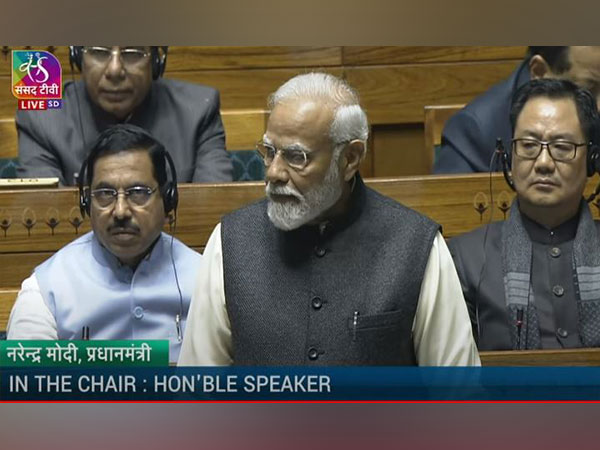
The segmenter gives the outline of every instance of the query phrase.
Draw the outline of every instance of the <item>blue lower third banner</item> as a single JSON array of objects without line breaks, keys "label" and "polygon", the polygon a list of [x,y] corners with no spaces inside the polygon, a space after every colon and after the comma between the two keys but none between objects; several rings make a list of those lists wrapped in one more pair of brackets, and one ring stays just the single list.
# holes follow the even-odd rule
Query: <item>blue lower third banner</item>
[{"label": "blue lower third banner", "polygon": [[368,368],[364,367],[346,368],[233,367],[225,368],[204,367],[188,368],[133,368],[0,368],[0,400],[7,401],[118,401],[389,401],[469,401],[480,400],[523,401],[544,400],[565,401],[574,400],[600,401],[600,368],[591,367],[529,368],[506,367],[470,368],[404,368],[396,367]]}]

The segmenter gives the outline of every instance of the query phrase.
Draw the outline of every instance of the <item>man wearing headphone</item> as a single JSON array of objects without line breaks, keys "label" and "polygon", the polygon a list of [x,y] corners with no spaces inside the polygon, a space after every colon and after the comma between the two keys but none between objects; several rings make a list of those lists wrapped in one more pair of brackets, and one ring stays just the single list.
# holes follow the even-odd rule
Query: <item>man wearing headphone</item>
[{"label": "man wearing headphone", "polygon": [[93,231],[73,241],[35,269],[33,274],[24,281],[10,316],[8,327],[8,339],[81,339],[85,327],[92,339],[170,339],[170,361],[177,361],[186,316],[201,255],[161,231],[170,214],[175,214],[178,200],[175,169],[169,155],[160,142],[139,127],[124,124],[111,127],[101,133],[80,170],[80,206],[83,214],[89,215]]},{"label": "man wearing headphone", "polygon": [[[500,155],[507,180],[517,193],[510,211],[510,217],[503,222],[492,223],[450,241],[449,246],[457,268],[480,350],[544,349],[600,346],[600,223],[593,221],[589,207],[583,196],[587,178],[598,171],[598,142],[600,121],[594,96],[588,91],[567,80],[541,79],[528,82],[516,92],[512,102],[510,120],[512,128],[511,158],[502,151]],[[512,179],[508,173],[510,163],[512,170]]]},{"label": "man wearing headphone", "polygon": [[162,142],[168,143],[181,182],[223,182],[232,180],[232,162],[225,148],[225,136],[220,114],[219,92],[209,87],[161,78],[166,66],[167,47],[109,47],[93,46],[87,47],[71,46],[70,51],[71,73],[76,66],[81,72],[81,80],[65,83],[62,109],[43,111],[17,111],[16,119],[19,141],[19,167],[17,171],[19,177],[58,177],[62,185],[75,185],[78,171],[90,145],[104,129],[118,123],[130,123],[145,129]]}]

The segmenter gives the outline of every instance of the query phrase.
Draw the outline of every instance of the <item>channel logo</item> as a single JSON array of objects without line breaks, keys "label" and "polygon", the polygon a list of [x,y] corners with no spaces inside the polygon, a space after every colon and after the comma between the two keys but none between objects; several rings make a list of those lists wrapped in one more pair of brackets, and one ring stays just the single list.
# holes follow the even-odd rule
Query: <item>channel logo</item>
[{"label": "channel logo", "polygon": [[12,55],[12,93],[18,100],[18,110],[38,110],[57,109],[62,106],[62,71],[60,63],[54,55],[46,51],[38,50],[13,50]]}]

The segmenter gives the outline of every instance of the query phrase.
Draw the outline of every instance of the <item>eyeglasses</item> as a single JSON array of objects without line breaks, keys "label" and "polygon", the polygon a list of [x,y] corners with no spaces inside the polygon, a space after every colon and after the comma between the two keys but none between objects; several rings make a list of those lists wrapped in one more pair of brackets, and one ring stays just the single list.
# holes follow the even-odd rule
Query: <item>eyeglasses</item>
[{"label": "eyeglasses", "polygon": [[[277,153],[281,153],[283,160],[292,168],[298,170],[304,169],[309,163],[311,152],[296,148],[276,148],[276,147],[261,141],[256,144],[256,150],[263,160],[265,167],[269,167],[273,162]],[[345,145],[352,141],[345,140],[347,141],[340,141],[334,145],[334,150],[340,146]]]},{"label": "eyeglasses", "polygon": [[273,162],[277,153],[280,152],[285,162],[292,168],[297,170],[301,170],[305,168],[309,161],[309,152],[301,149],[293,148],[283,148],[279,149],[269,144],[262,142],[256,143],[256,149],[260,156],[262,157],[265,167],[269,167]]},{"label": "eyeglasses", "polygon": [[[146,205],[157,188],[158,187],[152,188],[145,186],[133,186],[122,191],[126,199],[131,206],[136,206],[141,207]],[[91,191],[91,196],[100,208],[107,208],[113,205],[116,201],[121,192],[113,188],[99,188]]]},{"label": "eyeglasses", "polygon": [[518,138],[512,140],[512,151],[518,156],[524,159],[535,160],[540,155],[544,146],[546,146],[551,157],[555,161],[563,162],[572,160],[576,157],[577,147],[589,145],[586,143],[577,143],[565,140],[543,141],[531,138]]},{"label": "eyeglasses", "polygon": [[84,47],[83,50],[93,62],[103,65],[109,62],[113,54],[118,54],[124,66],[135,66],[143,62],[148,57],[149,53],[148,51],[138,48],[134,48],[128,47],[115,50],[111,48],[93,46],[95,47]]}]

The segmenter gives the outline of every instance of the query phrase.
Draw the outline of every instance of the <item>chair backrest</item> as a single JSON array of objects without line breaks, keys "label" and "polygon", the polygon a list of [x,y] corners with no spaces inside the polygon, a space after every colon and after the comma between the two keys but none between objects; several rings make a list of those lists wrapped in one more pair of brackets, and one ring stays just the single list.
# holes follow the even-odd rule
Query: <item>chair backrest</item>
[{"label": "chair backrest", "polygon": [[264,179],[264,165],[258,154],[254,151],[255,145],[262,137],[265,131],[269,112],[265,110],[227,110],[221,111],[221,115],[225,129],[226,139],[226,146],[230,153],[232,159],[234,171],[233,177],[234,181],[258,181]]},{"label": "chair backrest", "polygon": [[433,105],[424,107],[424,124],[425,146],[426,151],[429,156],[430,167],[433,168],[436,154],[436,149],[438,149],[441,144],[441,138],[443,129],[445,124],[449,118],[465,106],[464,104],[454,104],[452,105]]},{"label": "chair backrest", "polygon": [[17,132],[14,118],[0,118],[0,178],[12,178],[16,177],[16,166],[18,158],[17,141]]},{"label": "chair backrest", "polygon": [[17,132],[14,118],[0,118],[0,159],[12,159],[17,158],[18,154],[17,137]]},{"label": "chair backrest", "polygon": [[263,110],[254,110],[241,109],[237,110],[221,110],[221,116],[223,121],[226,139],[226,146],[228,150],[254,150],[255,145],[262,137],[266,129],[269,111]]}]

